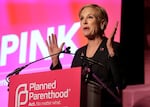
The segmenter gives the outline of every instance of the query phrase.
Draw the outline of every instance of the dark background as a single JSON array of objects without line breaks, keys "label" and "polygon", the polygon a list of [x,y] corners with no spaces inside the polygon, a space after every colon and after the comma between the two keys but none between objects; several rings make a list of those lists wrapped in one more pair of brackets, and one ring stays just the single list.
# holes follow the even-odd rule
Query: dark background
[{"label": "dark background", "polygon": [[148,45],[148,41],[147,38],[149,33],[150,35],[150,0],[144,0],[144,48],[145,50],[149,50],[150,48]]},{"label": "dark background", "polygon": [[140,0],[122,0],[122,8],[121,31],[121,38],[120,42],[121,46],[121,66],[122,76],[124,80],[123,82],[124,86],[128,85],[139,84],[144,84],[144,1]]}]

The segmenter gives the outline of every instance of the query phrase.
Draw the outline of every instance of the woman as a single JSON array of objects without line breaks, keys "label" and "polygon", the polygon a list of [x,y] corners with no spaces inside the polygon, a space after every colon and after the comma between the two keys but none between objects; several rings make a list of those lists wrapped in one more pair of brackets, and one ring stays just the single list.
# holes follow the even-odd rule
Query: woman
[{"label": "woman", "polygon": [[[118,43],[117,43],[113,41],[117,26],[117,23],[116,25],[113,32],[112,33],[108,38],[105,37],[104,32],[107,26],[108,20],[108,16],[104,8],[101,7],[95,4],[90,4],[82,7],[79,13],[80,22],[82,31],[83,31],[83,35],[88,39],[87,45],[86,45],[82,47],[77,50],[73,59],[71,67],[75,67],[82,66],[83,70],[82,72],[86,71],[85,70],[84,68],[89,68],[92,73],[92,74],[90,73],[87,78],[87,74],[85,74],[85,79],[89,79],[88,80],[88,84],[87,87],[90,88],[95,87],[96,90],[98,90],[98,96],[94,98],[90,93],[88,89],[87,90],[88,95],[83,92],[82,93],[83,96],[88,96],[87,100],[86,101],[81,98],[81,107],[83,107],[83,106],[85,102],[88,104],[85,106],[92,107],[112,107],[118,106],[118,103],[113,96],[108,93],[104,87],[100,84],[98,82],[92,75],[93,73],[117,96],[118,94],[117,88],[119,87],[119,69],[118,54],[119,56],[118,49]],[[58,48],[57,42],[56,35],[52,33],[52,38],[49,38],[49,45],[46,41],[50,55],[52,55],[59,52],[61,52],[64,45],[64,43],[59,47]],[[55,56],[52,56],[52,62],[51,69],[53,70],[62,68],[61,64],[59,60],[59,56],[57,55],[53,55]],[[98,63],[99,64],[93,63],[91,62],[94,61]],[[97,95],[97,93],[94,94]]]}]

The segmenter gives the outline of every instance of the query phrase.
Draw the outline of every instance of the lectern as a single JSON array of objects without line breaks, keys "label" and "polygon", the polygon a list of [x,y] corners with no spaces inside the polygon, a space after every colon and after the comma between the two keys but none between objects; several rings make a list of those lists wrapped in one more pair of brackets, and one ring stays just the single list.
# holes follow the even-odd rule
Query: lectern
[{"label": "lectern", "polygon": [[79,67],[74,67],[76,68],[54,70],[52,71],[48,71],[35,73],[25,74],[15,75],[10,77],[9,90],[9,102],[8,107],[80,107],[80,100],[81,72],[81,68]]}]

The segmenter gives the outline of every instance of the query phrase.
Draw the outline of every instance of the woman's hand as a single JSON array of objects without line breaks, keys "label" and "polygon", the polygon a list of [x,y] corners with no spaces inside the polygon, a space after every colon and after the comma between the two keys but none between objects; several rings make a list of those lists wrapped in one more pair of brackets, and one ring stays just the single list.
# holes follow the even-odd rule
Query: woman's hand
[{"label": "woman's hand", "polygon": [[115,54],[112,44],[114,40],[114,36],[116,33],[117,28],[118,24],[118,22],[116,22],[116,24],[112,33],[108,38],[106,45],[108,50],[109,56],[112,57],[115,55]]},{"label": "woman's hand", "polygon": [[59,53],[60,52],[61,52],[64,45],[64,43],[61,44],[60,48],[58,47],[56,35],[55,34],[51,34],[53,35],[49,36],[48,41],[46,39],[46,44],[48,49],[49,55],[51,55],[53,66],[57,65],[58,63],[59,57],[58,59]]}]

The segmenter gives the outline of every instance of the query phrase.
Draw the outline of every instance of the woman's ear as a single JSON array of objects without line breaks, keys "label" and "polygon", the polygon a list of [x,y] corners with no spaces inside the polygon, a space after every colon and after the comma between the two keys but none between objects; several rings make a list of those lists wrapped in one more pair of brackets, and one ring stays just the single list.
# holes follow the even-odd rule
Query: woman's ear
[{"label": "woman's ear", "polygon": [[103,19],[100,24],[100,26],[101,30],[105,30],[107,23],[104,19]]}]

